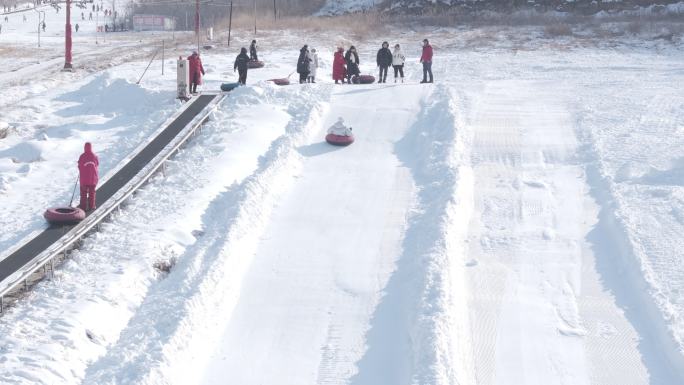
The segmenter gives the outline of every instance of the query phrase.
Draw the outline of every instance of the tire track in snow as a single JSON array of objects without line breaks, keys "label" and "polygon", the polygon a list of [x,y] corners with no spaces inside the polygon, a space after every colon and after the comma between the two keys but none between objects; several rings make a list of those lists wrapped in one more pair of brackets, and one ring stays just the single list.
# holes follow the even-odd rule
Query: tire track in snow
[{"label": "tire track in snow", "polygon": [[[586,235],[590,231],[595,209],[587,193],[588,188],[582,168],[577,163],[577,145],[567,104],[563,96],[572,93],[556,84],[525,80],[491,82],[483,96],[475,123],[475,142],[473,154],[477,216],[473,217],[471,240],[474,262],[470,277],[474,356],[478,384],[606,384],[645,383],[645,370],[634,340],[638,337],[598,278]],[[609,325],[616,331],[617,339],[595,333],[597,324]],[[611,351],[596,349],[608,341],[611,345]],[[612,362],[607,367],[595,362]]]},{"label": "tire track in snow", "polygon": [[288,112],[292,117],[284,135],[274,142],[269,150],[260,160],[258,169],[243,182],[232,186],[213,200],[203,215],[204,235],[179,258],[179,262],[167,278],[151,288],[142,304],[121,335],[117,344],[111,347],[107,354],[89,368],[84,384],[185,384],[197,380],[197,374],[204,365],[200,358],[215,341],[214,330],[228,319],[240,293],[241,278],[248,267],[258,240],[278,197],[291,182],[302,163],[297,147],[309,140],[309,136],[317,130],[331,87],[327,85],[316,94],[309,88],[293,87],[281,93],[289,100]]},{"label": "tire track in snow", "polygon": [[[584,154],[587,158],[586,171],[591,195],[600,206],[597,225],[588,236],[592,248],[597,255],[597,265],[601,278],[614,297],[616,302],[639,335],[639,350],[643,361],[648,371],[648,384],[663,385],[684,383],[684,354],[680,343],[675,339],[662,311],[663,302],[667,301],[661,293],[654,294],[653,277],[648,270],[646,252],[630,232],[630,227],[626,219],[620,215],[622,208],[617,194],[614,180],[608,176],[606,166],[599,155],[598,141],[588,129],[582,127],[579,132],[584,146]],[[613,331],[608,329],[609,334]]]},{"label": "tire track in snow", "polygon": [[470,351],[469,330],[463,283],[465,260],[464,242],[472,199],[471,192],[472,178],[469,167],[468,137],[460,123],[462,119],[457,113],[454,97],[445,85],[438,85],[433,93],[423,98],[421,112],[407,133],[395,146],[395,152],[403,164],[410,169],[418,190],[417,202],[410,215],[402,244],[403,251],[397,262],[397,266],[384,290],[385,294],[375,311],[366,338],[368,349],[363,357],[357,364],[359,372],[350,382],[355,385],[396,384],[473,384]]},{"label": "tire track in snow", "polygon": [[[240,182],[258,167],[257,157],[269,148],[270,142],[281,136],[288,116],[268,104],[285,104],[289,101],[272,88],[263,91],[249,88],[241,90],[225,100],[211,123],[168,163],[167,177],[156,176],[128,202],[124,210],[102,226],[100,231],[84,239],[82,247],[56,272],[56,280],[39,283],[29,295],[0,318],[0,382],[4,384],[75,384],[81,381],[89,364],[103,354],[117,339],[144,299],[147,290],[155,284],[160,275],[152,266],[154,262],[180,256],[187,247],[195,242],[196,230],[201,227],[200,216],[209,201],[223,190],[226,183]],[[259,114],[276,114],[275,122],[260,124],[263,134],[251,135],[253,121],[259,122]],[[30,362],[39,362],[30,378],[23,368]],[[241,167],[222,167],[222,162],[244,162]],[[256,109],[253,113],[243,112],[244,108]],[[250,119],[249,125],[240,119]]]}]

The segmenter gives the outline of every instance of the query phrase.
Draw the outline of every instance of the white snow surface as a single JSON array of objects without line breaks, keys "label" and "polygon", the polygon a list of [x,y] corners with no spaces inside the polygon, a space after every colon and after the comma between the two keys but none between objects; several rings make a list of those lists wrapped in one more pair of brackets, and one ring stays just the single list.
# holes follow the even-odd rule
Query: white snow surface
[{"label": "white snow surface", "polygon": [[[265,33],[258,41],[267,67],[248,72],[248,85],[229,93],[200,133],[157,175],[58,268],[54,279],[42,281],[0,315],[0,383],[5,384],[545,384],[684,384],[684,244],[684,96],[681,45],[632,39],[605,46],[533,38],[472,47],[473,32],[443,29],[430,34],[435,50],[435,84],[421,86],[417,44],[426,33],[397,33],[382,39],[403,44],[407,54],[406,83],[361,85],[333,85],[329,77],[333,48],[346,37],[321,35],[306,42],[318,50],[322,61],[317,84],[278,87],[264,80],[283,77],[293,71],[301,39],[297,32]],[[85,67],[73,74],[51,69],[61,61],[33,67],[33,77],[0,70],[0,81],[12,96],[1,103],[0,128],[0,249],[5,250],[45,227],[40,215],[45,207],[68,202],[76,173],[75,162],[85,140],[94,142],[104,176],[176,111],[174,60],[167,60],[164,76],[157,60],[140,84],[135,84],[148,62],[140,55],[106,62],[133,47],[148,55],[160,35],[130,33],[106,43],[79,42],[87,54],[74,59]],[[234,46],[201,52],[207,73],[204,89],[217,89],[221,81],[234,81],[232,58],[253,36],[237,31]],[[14,42],[6,41],[0,64],[30,63],[48,52],[59,52],[57,39],[29,56],[17,32]],[[353,129],[356,143],[344,148],[329,146],[323,136],[339,116]],[[377,42],[358,41],[362,72],[373,72]],[[180,42],[170,48],[169,58],[185,54],[193,47]],[[171,266],[168,274],[154,267]]]},{"label": "white snow surface", "polygon": [[317,13],[317,15],[336,15],[369,10],[373,8],[380,1],[372,0],[328,0],[325,4]]}]

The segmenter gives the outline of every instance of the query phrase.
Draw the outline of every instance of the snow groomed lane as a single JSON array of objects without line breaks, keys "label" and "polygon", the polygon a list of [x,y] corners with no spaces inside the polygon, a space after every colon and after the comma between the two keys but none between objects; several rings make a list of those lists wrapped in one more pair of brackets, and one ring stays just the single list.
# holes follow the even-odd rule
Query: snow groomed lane
[{"label": "snow groomed lane", "polygon": [[[341,86],[334,89],[329,110],[311,141],[299,147],[303,163],[298,176],[274,210],[268,226],[258,242],[252,262],[243,280],[240,297],[214,346],[202,382],[207,385],[228,383],[339,384],[352,380],[358,363],[363,357],[366,333],[373,313],[401,252],[405,221],[413,202],[415,187],[408,168],[402,166],[392,146],[403,137],[413,121],[429,88],[406,84],[401,91],[404,96],[391,106],[375,104],[374,100],[386,100],[397,90],[391,86]],[[324,143],[325,129],[342,116],[355,133],[356,142],[345,149]]]},{"label": "snow groomed lane", "polygon": [[[190,105],[157,136],[123,166],[120,168],[97,189],[97,206],[100,207],[145,167],[210,103],[218,96],[216,95],[201,95],[191,101]],[[4,258],[0,262],[0,289],[5,293],[14,282],[3,282],[29,264],[41,253],[47,249],[70,231],[80,225],[55,226],[51,224],[49,227]],[[94,213],[90,212],[88,216]]]}]

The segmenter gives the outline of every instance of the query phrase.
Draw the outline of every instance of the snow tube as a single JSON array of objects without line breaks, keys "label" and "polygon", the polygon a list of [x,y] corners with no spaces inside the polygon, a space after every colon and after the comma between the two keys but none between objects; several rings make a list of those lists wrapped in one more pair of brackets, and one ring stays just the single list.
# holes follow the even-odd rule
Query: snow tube
[{"label": "snow tube", "polygon": [[342,146],[346,146],[354,142],[354,137],[353,135],[347,136],[342,135],[328,134],[325,138],[327,142],[333,145]]},{"label": "snow tube", "polygon": [[351,80],[355,84],[370,84],[374,82],[375,81],[375,77],[371,75],[354,75]]},{"label": "snow tube", "polygon": [[264,62],[262,61],[254,61],[250,60],[249,62],[248,60],[247,66],[249,69],[253,69],[260,68],[264,67]]},{"label": "snow tube", "polygon": [[280,86],[289,85],[290,83],[289,78],[280,78],[278,79],[270,79],[267,81],[271,81],[275,84]]},{"label": "snow tube", "polygon": [[231,91],[241,85],[239,84],[241,83],[234,82],[236,83],[224,83],[220,85],[221,91],[222,91],[226,92]]},{"label": "snow tube", "polygon": [[86,214],[83,210],[77,207],[56,207],[52,208],[48,208],[43,215],[46,220],[51,224],[74,224],[79,222],[85,219]]}]

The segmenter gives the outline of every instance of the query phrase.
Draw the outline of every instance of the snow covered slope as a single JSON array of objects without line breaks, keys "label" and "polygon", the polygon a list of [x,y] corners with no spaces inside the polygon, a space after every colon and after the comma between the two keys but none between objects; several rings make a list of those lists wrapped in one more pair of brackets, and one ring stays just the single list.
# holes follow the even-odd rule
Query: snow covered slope
[{"label": "snow covered slope", "polygon": [[[291,73],[302,37],[292,32],[260,36],[266,67],[248,73],[248,85],[230,93],[199,135],[169,163],[168,170],[143,188],[123,211],[84,241],[80,249],[58,270],[56,280],[42,282],[0,318],[0,382],[10,384],[400,384],[645,384],[668,385],[684,383],[684,312],[681,301],[684,279],[680,233],[684,230],[681,163],[684,102],[678,85],[684,82],[681,47],[660,41],[648,46],[634,40],[608,47],[572,40],[516,39],[503,32],[484,44],[477,31],[440,30],[429,34],[435,46],[435,84],[421,86],[417,45],[425,34],[401,32],[386,39],[406,47],[407,82],[356,86],[330,84],[330,60],[338,35],[305,39],[318,49],[323,64],[316,84],[277,87],[263,80]],[[28,95],[9,109],[10,136],[0,140],[0,173],[6,179],[2,199],[11,209],[0,215],[1,223],[14,229],[1,239],[3,247],[43,225],[27,207],[60,201],[69,195],[69,165],[84,139],[95,139],[111,166],[175,107],[166,89],[173,89],[173,75],[153,73],[141,86],[134,84],[138,60],[70,83],[57,76],[54,90]],[[234,48],[203,53],[209,90],[223,81],[233,79]],[[342,149],[324,143],[325,130],[341,115],[353,128],[357,142]],[[374,72],[375,41],[359,41],[362,72]],[[55,175],[53,184],[40,184],[45,175]],[[238,47],[252,38],[238,35]],[[173,266],[168,273],[153,266]]]}]

